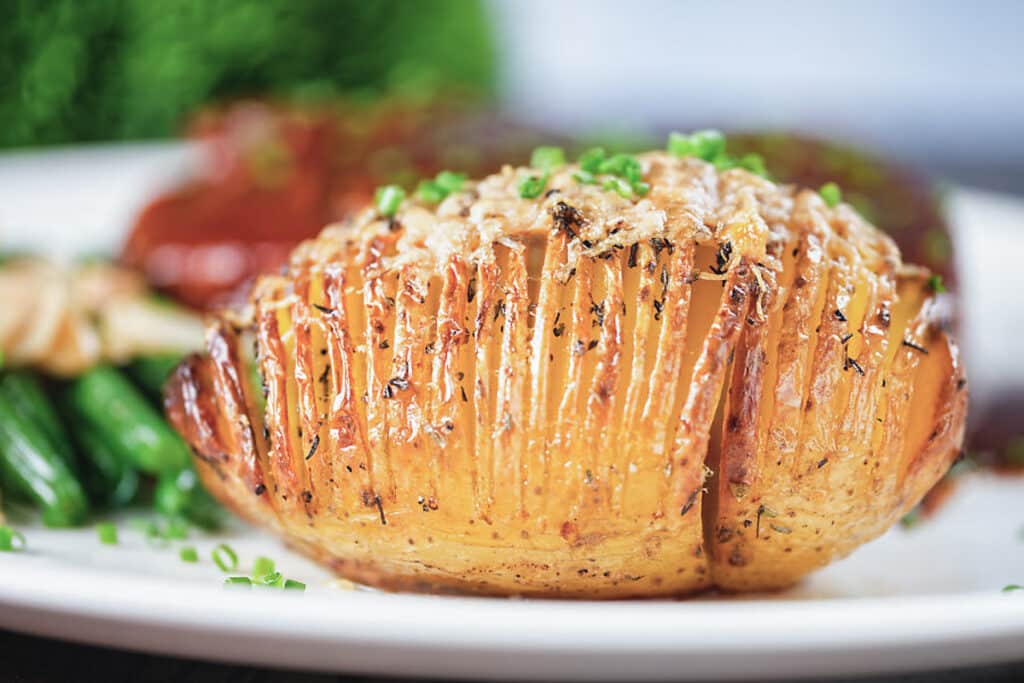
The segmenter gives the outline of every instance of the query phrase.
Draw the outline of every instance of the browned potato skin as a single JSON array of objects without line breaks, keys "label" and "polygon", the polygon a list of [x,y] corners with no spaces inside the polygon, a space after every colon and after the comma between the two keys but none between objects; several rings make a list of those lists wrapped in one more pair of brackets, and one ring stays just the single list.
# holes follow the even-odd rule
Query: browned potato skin
[{"label": "browned potato skin", "polygon": [[[246,519],[271,529],[349,579],[388,589],[552,597],[615,598],[683,595],[707,589],[757,590],[783,587],[883,532],[945,472],[960,449],[967,392],[955,348],[935,317],[925,273],[902,265],[894,245],[845,206],[829,210],[815,193],[777,186],[739,170],[717,173],[710,165],[654,153],[642,156],[652,190],[640,201],[571,182],[568,169],[550,180],[557,192],[532,202],[515,196],[516,169],[508,169],[429,211],[408,201],[392,223],[367,212],[351,227],[333,227],[296,250],[289,274],[261,279],[247,315],[215,318],[207,334],[209,352],[184,362],[168,387],[167,414],[195,449],[200,474],[210,491]],[[435,230],[464,230],[459,248],[400,259],[418,221]],[[266,409],[243,363],[255,341]],[[469,215],[501,229],[484,240]]]},{"label": "browned potato skin", "polygon": [[[717,468],[714,525],[709,541],[713,576],[718,588],[739,591],[768,590],[791,584],[798,577],[843,556],[885,531],[916,504],[957,458],[963,440],[967,390],[957,350],[935,313],[927,279],[923,274],[897,275],[891,266],[876,263],[879,279],[860,317],[837,318],[845,273],[835,267],[831,281],[818,284],[828,288],[823,303],[813,307],[813,282],[771,314],[780,321],[749,331],[735,365],[723,426],[721,458]],[[799,335],[781,336],[774,386],[768,386],[762,367],[777,329],[808,329],[808,322],[821,330],[809,364],[797,363],[792,353],[806,353]],[[785,405],[786,376],[808,368],[814,380],[795,405]],[[797,250],[797,269],[813,270],[805,245]],[[804,208],[805,219],[823,233],[821,212]],[[904,330],[907,305],[927,300]],[[936,384],[925,392],[914,386],[925,372]],[[856,353],[842,340],[852,333],[862,340]],[[851,293],[858,282],[850,281],[845,285]],[[761,392],[775,394],[764,401]]]}]

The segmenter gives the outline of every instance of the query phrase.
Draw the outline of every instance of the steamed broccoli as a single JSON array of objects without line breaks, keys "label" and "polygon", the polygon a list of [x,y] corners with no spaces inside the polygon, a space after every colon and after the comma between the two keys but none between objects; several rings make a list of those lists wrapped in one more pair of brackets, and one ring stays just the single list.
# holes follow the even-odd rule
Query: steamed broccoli
[{"label": "steamed broccoli", "polygon": [[0,33],[0,147],[93,140],[156,137],[174,134],[184,117],[209,101],[249,95],[298,97],[388,93],[401,88],[428,91],[437,85],[454,86],[485,94],[489,91],[495,59],[486,13],[478,2],[461,0],[103,0],[7,0]]}]

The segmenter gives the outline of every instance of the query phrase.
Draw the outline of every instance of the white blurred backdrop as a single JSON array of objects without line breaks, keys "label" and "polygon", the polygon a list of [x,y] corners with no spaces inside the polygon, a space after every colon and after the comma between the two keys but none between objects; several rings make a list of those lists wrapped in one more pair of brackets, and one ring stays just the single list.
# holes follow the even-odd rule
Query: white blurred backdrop
[{"label": "white blurred backdrop", "polygon": [[664,0],[491,0],[502,53],[501,87],[505,104],[524,119],[564,131],[692,128],[710,125],[725,129],[783,129],[817,133],[856,142],[963,182],[1024,193],[1024,1],[911,1],[671,2]]}]

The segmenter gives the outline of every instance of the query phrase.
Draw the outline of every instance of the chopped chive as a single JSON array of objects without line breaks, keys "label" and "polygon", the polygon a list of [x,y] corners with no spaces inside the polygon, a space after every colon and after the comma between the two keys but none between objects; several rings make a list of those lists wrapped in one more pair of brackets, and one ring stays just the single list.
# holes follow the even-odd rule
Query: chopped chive
[{"label": "chopped chive", "polygon": [[451,193],[460,191],[466,179],[466,175],[449,171],[440,171],[433,180],[422,180],[417,187],[417,195],[423,201],[430,203],[439,203]]},{"label": "chopped chive", "polygon": [[524,177],[519,181],[518,188],[519,197],[526,199],[535,199],[543,192],[549,178],[549,174],[545,173],[540,176],[528,176]]},{"label": "chopped chive", "polygon": [[118,533],[117,528],[113,523],[107,522],[103,522],[96,525],[96,529],[100,542],[105,545],[117,545],[118,541]]},{"label": "chopped chive", "polygon": [[828,207],[835,208],[842,200],[842,194],[841,190],[837,184],[833,182],[828,182],[821,186],[819,190],[820,195]]},{"label": "chopped chive", "polygon": [[936,293],[943,293],[947,291],[941,275],[935,274],[930,276],[927,283],[929,288]]},{"label": "chopped chive", "polygon": [[446,195],[461,190],[466,179],[466,175],[462,173],[457,173],[445,170],[438,173],[434,180],[435,184],[445,191]]},{"label": "chopped chive", "polygon": [[445,198],[447,193],[435,181],[429,180],[423,180],[418,184],[416,192],[417,196],[423,201],[429,203],[439,203]]},{"label": "chopped chive", "polygon": [[212,552],[212,558],[215,563],[224,573],[234,571],[238,568],[238,557],[234,550],[227,545],[222,543],[217,545]]},{"label": "chopped chive", "polygon": [[741,156],[738,162],[738,166],[756,175],[763,177],[767,177],[767,171],[764,158],[760,154],[752,153]]},{"label": "chopped chive", "polygon": [[632,186],[633,192],[638,196],[645,196],[650,190],[650,184],[643,182],[635,182]]},{"label": "chopped chive", "polygon": [[583,152],[578,159],[578,163],[582,171],[592,174],[596,174],[600,172],[601,163],[606,159],[606,154],[604,149],[600,147],[594,147]]},{"label": "chopped chive", "polygon": [[197,550],[191,546],[187,546],[180,549],[179,554],[181,561],[188,563],[197,563],[199,559]]},{"label": "chopped chive", "polygon": [[674,131],[669,134],[666,146],[666,150],[673,155],[681,158],[693,155],[693,147],[689,137],[690,136]]},{"label": "chopped chive", "polygon": [[604,190],[613,190],[622,197],[629,199],[633,197],[633,188],[627,181],[621,178],[607,178],[604,182],[602,186]]},{"label": "chopped chive", "polygon": [[724,155],[726,142],[724,135],[719,130],[705,129],[686,135],[676,132],[670,134],[667,145],[667,151],[678,157],[694,156],[711,163]]},{"label": "chopped chive", "polygon": [[599,164],[599,172],[603,174],[610,174],[626,180],[630,183],[640,182],[642,178],[642,167],[639,161],[634,156],[620,153],[606,159]]},{"label": "chopped chive", "polygon": [[705,129],[691,134],[691,139],[694,143],[696,156],[706,161],[712,161],[725,153],[726,141],[725,137],[720,131],[712,129]]},{"label": "chopped chive", "polygon": [[549,146],[542,146],[534,149],[531,155],[530,166],[546,172],[550,172],[566,164],[566,160],[563,149],[559,147]]},{"label": "chopped chive", "polygon": [[725,171],[737,167],[738,164],[737,160],[726,154],[724,154],[710,161],[718,171]]},{"label": "chopped chive", "polygon": [[307,585],[303,583],[296,580],[288,579],[284,583],[284,590],[292,590],[305,591]]},{"label": "chopped chive", "polygon": [[377,189],[375,195],[375,204],[379,214],[386,217],[394,216],[405,197],[405,192],[400,186],[394,185],[385,185]]},{"label": "chopped chive", "polygon": [[583,170],[573,173],[573,179],[582,184],[592,185],[597,184],[597,179],[593,173]]},{"label": "chopped chive", "polygon": [[1006,593],[1024,590],[1024,586],[1016,584],[1010,584],[1003,587],[1002,592]]},{"label": "chopped chive", "polygon": [[283,588],[284,584],[284,579],[282,574],[277,571],[272,571],[259,578],[260,585],[275,588]]},{"label": "chopped chive", "polygon": [[272,559],[262,556],[257,556],[253,562],[252,575],[253,579],[259,579],[273,573],[276,565]]},{"label": "chopped chive", "polygon": [[252,582],[249,577],[240,576],[226,577],[224,583],[224,587],[245,587],[252,588]]},{"label": "chopped chive", "polygon": [[27,544],[24,535],[18,531],[6,525],[0,525],[0,552],[16,552],[24,550]]}]

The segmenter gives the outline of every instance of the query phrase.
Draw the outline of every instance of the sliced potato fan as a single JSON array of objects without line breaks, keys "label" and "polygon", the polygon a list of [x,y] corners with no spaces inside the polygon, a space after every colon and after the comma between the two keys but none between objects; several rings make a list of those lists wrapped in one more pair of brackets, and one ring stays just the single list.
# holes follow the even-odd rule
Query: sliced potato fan
[{"label": "sliced potato fan", "polygon": [[575,165],[555,171],[537,199],[521,199],[517,184],[537,169],[509,169],[463,188],[435,206],[407,200],[391,218],[368,209],[348,225],[332,226],[294,252],[289,272],[260,280],[245,313],[224,314],[207,329],[208,354],[192,356],[177,372],[166,400],[171,420],[193,446],[205,483],[225,503],[353,580],[395,589],[607,598],[683,594],[709,588],[752,590],[786,586],[880,534],[913,505],[953,462],[961,443],[967,391],[956,349],[942,327],[926,271],[903,265],[894,244],[845,205],[830,209],[815,192],[774,184],[740,169],[721,171],[698,159],[652,153],[639,156],[649,193],[629,197],[574,179]]}]

